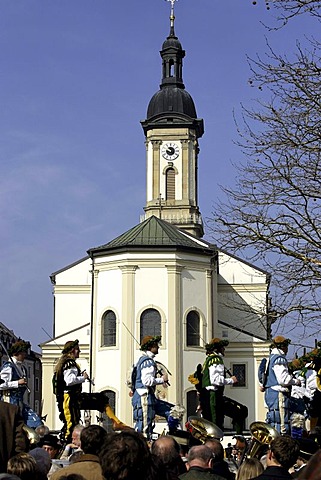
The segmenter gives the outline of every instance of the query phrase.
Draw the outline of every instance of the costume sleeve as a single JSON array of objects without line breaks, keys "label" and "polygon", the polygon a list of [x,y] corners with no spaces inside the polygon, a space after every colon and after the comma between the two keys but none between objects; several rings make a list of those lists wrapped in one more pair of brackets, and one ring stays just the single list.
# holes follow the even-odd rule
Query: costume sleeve
[{"label": "costume sleeve", "polygon": [[312,369],[308,369],[306,375],[306,396],[311,400],[317,387],[316,378],[317,380],[317,373],[316,371]]},{"label": "costume sleeve", "polygon": [[223,386],[227,384],[233,384],[233,380],[230,378],[225,378],[224,371],[224,364],[222,363],[213,363],[209,368],[209,372],[210,382],[212,386],[216,386],[218,387]]},{"label": "costume sleeve", "polygon": [[0,386],[0,390],[16,389],[19,388],[18,380],[16,380],[12,381],[12,366],[8,364],[1,370],[0,375],[1,379],[5,381]]},{"label": "costume sleeve", "polygon": [[142,364],[141,369],[141,379],[144,386],[149,387],[159,384],[163,384],[164,382],[162,378],[156,378],[155,373],[155,364],[151,360],[147,360]]},{"label": "costume sleeve", "polygon": [[293,378],[291,374],[289,373],[287,363],[285,362],[279,362],[274,365],[273,368],[278,384],[285,387],[292,385],[298,385],[300,381]]},{"label": "costume sleeve", "polygon": [[64,380],[67,386],[70,386],[78,384],[85,382],[85,377],[82,375],[77,375],[79,370],[75,367],[71,367],[73,368],[68,368],[63,372]]}]

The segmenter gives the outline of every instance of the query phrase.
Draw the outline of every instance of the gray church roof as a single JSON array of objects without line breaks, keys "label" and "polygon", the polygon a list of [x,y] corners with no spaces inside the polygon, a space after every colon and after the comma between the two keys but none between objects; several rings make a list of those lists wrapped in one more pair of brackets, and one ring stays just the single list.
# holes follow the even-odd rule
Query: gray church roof
[{"label": "gray church roof", "polygon": [[141,223],[132,228],[106,244],[89,249],[87,253],[91,256],[100,255],[111,250],[145,249],[149,248],[158,249],[192,250],[196,252],[203,253],[210,255],[214,254],[213,246],[206,242],[183,232],[173,225],[155,216],[151,216]]}]

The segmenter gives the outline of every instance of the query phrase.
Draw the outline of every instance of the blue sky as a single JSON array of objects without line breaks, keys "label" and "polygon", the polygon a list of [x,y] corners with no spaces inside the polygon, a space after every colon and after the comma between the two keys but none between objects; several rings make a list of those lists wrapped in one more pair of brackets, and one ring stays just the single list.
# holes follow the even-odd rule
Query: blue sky
[{"label": "blue sky", "polygon": [[[49,274],[85,256],[88,248],[105,243],[138,223],[145,204],[145,155],[144,136],[140,123],[145,117],[149,99],[158,90],[161,77],[161,60],[159,52],[169,30],[170,3],[163,0],[1,0],[0,5],[0,211],[0,247],[1,262],[0,285],[0,320],[18,335],[31,341],[34,349],[48,339],[43,329],[52,334],[53,298]],[[268,33],[262,23],[273,23],[272,11],[266,10],[263,0],[253,6],[251,0],[179,0],[175,6],[175,30],[186,52],[183,70],[184,84],[195,101],[198,117],[205,119],[205,133],[200,142],[199,175],[199,204],[204,220],[211,215],[213,202],[222,195],[218,184],[230,185],[235,175],[231,162],[237,162],[242,154],[232,141],[237,138],[233,118],[233,109],[240,111],[240,102],[249,105],[258,93],[248,85],[249,69],[245,58],[266,52],[266,36],[275,50],[281,53],[294,51],[297,36],[319,26],[306,18],[297,19],[285,29]]]}]

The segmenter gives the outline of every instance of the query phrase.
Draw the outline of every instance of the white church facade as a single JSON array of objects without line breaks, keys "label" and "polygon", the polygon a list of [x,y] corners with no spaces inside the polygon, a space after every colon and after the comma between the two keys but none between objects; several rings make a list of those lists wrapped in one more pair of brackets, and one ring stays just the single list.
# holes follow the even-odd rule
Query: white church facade
[{"label": "white church facade", "polygon": [[[197,118],[193,100],[185,88],[182,77],[182,61],[185,53],[174,31],[173,1],[169,34],[162,46],[162,81],[160,87],[149,103],[146,119],[142,123],[145,136],[147,167],[147,180],[145,214],[141,222],[108,243],[88,250],[85,257],[51,274],[54,299],[54,339],[42,344],[44,413],[48,414],[47,423],[52,430],[59,430],[61,426],[52,390],[51,381],[54,367],[66,341],[79,339],[81,349],[80,360],[81,368],[87,370],[95,385],[84,384],[88,391],[109,390],[111,402],[120,420],[133,426],[131,401],[126,383],[131,367],[140,355],[139,343],[144,335],[162,335],[161,347],[157,359],[169,368],[170,374],[170,386],[166,393],[168,401],[184,405],[187,410],[185,418],[195,414],[197,401],[195,388],[187,379],[205,359],[204,345],[214,337],[226,338],[230,343],[226,351],[225,364],[228,370],[239,378],[239,383],[226,389],[226,395],[247,406],[249,411],[247,426],[254,420],[264,420],[265,412],[262,393],[258,389],[256,374],[259,360],[268,353],[268,301],[269,277],[267,273],[221,250],[203,239],[204,231],[198,204],[198,183],[197,178],[199,147],[198,141],[204,132],[203,120]],[[226,417],[225,427],[231,428],[231,421]],[[96,412],[92,412],[92,421],[96,422]]]}]

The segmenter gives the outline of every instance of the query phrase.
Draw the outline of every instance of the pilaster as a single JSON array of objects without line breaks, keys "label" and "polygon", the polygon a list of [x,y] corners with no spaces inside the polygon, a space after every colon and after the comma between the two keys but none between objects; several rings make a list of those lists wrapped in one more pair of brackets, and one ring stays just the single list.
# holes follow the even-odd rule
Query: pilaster
[{"label": "pilaster", "polygon": [[[169,390],[169,400],[173,403],[183,403],[183,382],[182,375],[183,347],[181,339],[183,338],[182,325],[181,298],[181,273],[184,267],[177,265],[166,265],[168,276],[168,328],[167,337],[168,359],[168,364],[173,374],[171,378],[171,387]],[[172,396],[176,393],[176,397]]]},{"label": "pilaster", "polygon": [[[119,328],[120,344],[120,349],[121,353],[120,358],[120,378],[126,379],[127,377],[128,368],[133,365],[134,359],[134,345],[135,311],[135,273],[138,266],[136,265],[127,265],[118,267],[122,270],[122,310],[121,323]],[[130,425],[132,424],[132,408],[127,387],[123,381],[119,394],[119,410],[117,414],[124,422]]]}]

